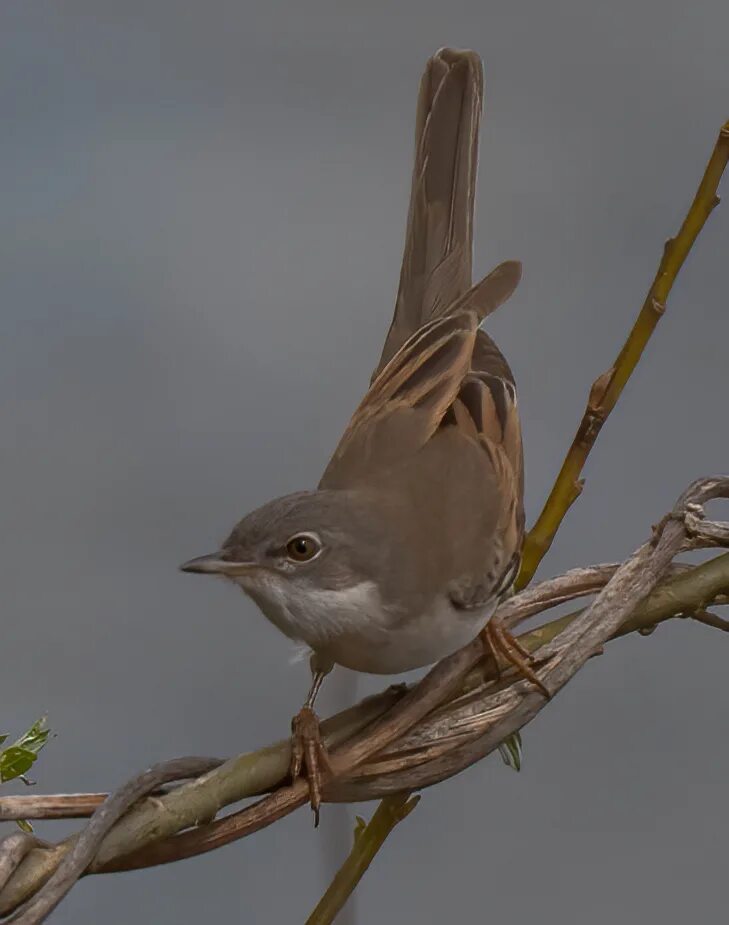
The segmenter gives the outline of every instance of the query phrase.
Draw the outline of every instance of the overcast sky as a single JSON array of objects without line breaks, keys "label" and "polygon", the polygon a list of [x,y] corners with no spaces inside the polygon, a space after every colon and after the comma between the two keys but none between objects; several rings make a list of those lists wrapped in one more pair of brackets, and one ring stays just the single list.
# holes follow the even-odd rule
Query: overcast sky
[{"label": "overcast sky", "polygon": [[[528,517],[535,517],[581,414],[590,383],[613,359],[650,283],[666,237],[677,230],[729,108],[727,0],[599,3],[503,0],[382,2],[68,1],[4,3],[0,17],[0,328],[3,622],[0,655],[0,731],[19,732],[45,710],[56,733],[34,773],[41,791],[105,790],[155,761],[183,754],[233,754],[283,737],[308,685],[306,663],[291,664],[291,647],[235,588],[178,573],[178,562],[211,550],[241,515],[273,496],[314,485],[365,385],[389,324],[399,270],[411,166],[414,103],[424,61],[442,44],[473,47],[484,57],[486,101],[477,210],[476,273],[512,257],[524,261],[524,281],[508,307],[488,323],[517,374],[525,433]],[[720,919],[727,906],[728,640],[703,626],[674,622],[648,638],[624,639],[588,666],[524,733],[524,769],[517,776],[494,756],[427,794],[376,861],[358,891],[360,923],[515,922],[611,924]],[[728,470],[727,391],[729,204],[715,211],[675,288],[654,340],[588,464],[586,488],[540,574],[628,555],[692,478]],[[341,815],[327,807],[317,833],[306,811],[211,855],[156,870],[83,880],[54,915],[56,925],[181,924],[206,920],[257,923],[303,922],[330,877],[322,846],[341,834]],[[346,684],[333,678],[322,698],[323,713],[341,706]],[[50,823],[38,828],[49,838],[66,830]]]}]

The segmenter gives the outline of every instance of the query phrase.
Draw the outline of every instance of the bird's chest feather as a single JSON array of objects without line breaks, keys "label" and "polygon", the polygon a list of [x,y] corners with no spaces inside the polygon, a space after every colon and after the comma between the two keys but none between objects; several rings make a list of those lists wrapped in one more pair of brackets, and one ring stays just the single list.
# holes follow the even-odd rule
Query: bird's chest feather
[{"label": "bird's chest feather", "polygon": [[315,651],[341,665],[357,671],[379,674],[395,674],[431,664],[470,642],[484,626],[493,611],[494,603],[488,602],[481,608],[466,611],[455,609],[446,595],[436,595],[425,607],[411,613],[385,606],[374,582],[368,581],[343,589],[292,588],[272,577],[265,586],[253,590],[244,588],[271,622],[289,638],[306,643]]}]

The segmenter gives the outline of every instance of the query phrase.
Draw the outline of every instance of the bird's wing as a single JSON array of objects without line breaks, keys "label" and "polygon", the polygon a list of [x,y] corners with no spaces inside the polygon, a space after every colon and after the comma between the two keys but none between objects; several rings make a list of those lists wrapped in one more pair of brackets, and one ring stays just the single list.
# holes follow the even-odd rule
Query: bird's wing
[{"label": "bird's wing", "polygon": [[511,295],[519,281],[522,266],[513,260],[501,265],[472,287],[473,220],[479,123],[482,101],[482,71],[479,57],[474,52],[443,49],[429,60],[421,84],[417,108],[415,162],[400,283],[393,320],[371,385],[342,438],[321,480],[320,487],[343,487],[362,480],[418,451],[441,427],[452,426],[480,444],[493,467],[504,504],[503,527],[511,546],[521,541],[523,470],[520,428],[513,377],[507,363],[493,340],[477,328],[481,321]]},{"label": "bird's wing", "polygon": [[501,538],[503,549],[502,565],[505,573],[518,567],[525,523],[523,503],[524,481],[522,440],[516,390],[513,383],[507,376],[491,371],[492,367],[486,370],[472,369],[465,378],[444,421],[444,427],[453,422],[464,432],[474,437],[487,455],[495,476],[498,494],[502,502],[496,532]]},{"label": "bird's wing", "polygon": [[469,371],[479,320],[474,311],[465,311],[426,323],[401,347],[376,378],[352,417],[320,482],[320,488],[345,487],[364,480],[417,452],[434,434],[451,408]]}]

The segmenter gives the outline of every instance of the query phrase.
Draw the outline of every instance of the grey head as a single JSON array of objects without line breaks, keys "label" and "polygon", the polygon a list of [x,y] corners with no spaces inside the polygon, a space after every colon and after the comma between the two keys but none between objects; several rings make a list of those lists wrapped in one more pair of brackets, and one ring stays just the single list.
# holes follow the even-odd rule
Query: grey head
[{"label": "grey head", "polygon": [[334,590],[349,586],[367,573],[374,564],[366,561],[362,554],[364,548],[380,548],[386,538],[387,526],[375,513],[366,491],[319,490],[298,492],[272,500],[245,516],[234,528],[217,552],[188,561],[181,566],[182,571],[219,575],[233,579],[245,588],[257,584],[260,573],[276,574],[295,580],[298,576],[304,581],[315,577],[318,588]]},{"label": "grey head", "polygon": [[365,489],[303,491],[274,499],[246,516],[238,523],[219,549],[211,554],[190,560],[181,566],[182,571],[221,576],[232,581],[245,591],[276,626],[290,638],[302,640],[314,648],[321,646],[350,619],[370,620],[379,608],[378,579],[387,569],[387,561],[393,538],[386,506],[374,503]]}]

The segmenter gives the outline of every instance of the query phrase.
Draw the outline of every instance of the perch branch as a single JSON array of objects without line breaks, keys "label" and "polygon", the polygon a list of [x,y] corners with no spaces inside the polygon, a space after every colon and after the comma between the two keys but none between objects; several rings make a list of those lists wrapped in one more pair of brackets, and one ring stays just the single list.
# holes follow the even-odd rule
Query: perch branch
[{"label": "perch branch", "polygon": [[25,907],[7,920],[8,925],[37,925],[49,915],[87,868],[107,833],[130,806],[163,784],[171,781],[199,776],[220,765],[220,759],[200,758],[193,757],[176,759],[158,764],[126,783],[98,808],[86,828],[74,839],[72,847],[65,855],[52,875]]},{"label": "perch branch", "polygon": [[[437,782],[484,756],[507,736],[527,722],[543,707],[543,699],[521,680],[496,684],[481,666],[481,676],[470,670],[481,661],[480,643],[473,643],[440,664],[412,691],[391,690],[329,721],[329,729],[336,725],[342,737],[332,752],[339,772],[324,791],[326,800],[368,799]],[[166,836],[215,815],[222,804],[268,788],[284,777],[289,752],[283,744],[229,761],[200,778],[132,809],[106,836],[89,871],[126,869],[170,861],[208,851],[269,824],[306,801],[306,785],[282,786],[271,795],[231,815],[170,838]],[[601,580],[608,582],[590,607],[567,620],[552,621],[560,626],[549,639],[543,627],[531,641],[548,660],[539,674],[555,691],[630,617],[635,618],[637,605],[668,571],[672,558],[687,541],[684,522],[687,506],[729,494],[729,479],[707,479],[692,485],[661,525],[659,538],[641,547],[625,565],[572,571],[573,587],[592,594]],[[663,608],[677,612],[711,604],[711,590],[725,592],[729,589],[729,554],[690,570],[673,568],[672,591],[664,593]],[[51,848],[34,848],[19,866],[0,894],[0,912],[7,913],[39,888],[74,844],[73,838]],[[526,612],[533,613],[534,600],[548,582],[505,602],[509,619],[517,620],[521,597]],[[552,581],[554,594],[566,600],[567,584],[564,577]],[[390,761],[388,773],[374,774],[377,762]],[[700,589],[692,599],[687,589],[693,577]],[[704,580],[709,567],[713,568],[713,585]],[[659,607],[654,607],[653,618],[663,618]],[[450,708],[438,707],[450,697]],[[363,708],[369,711],[367,720],[360,714]]]},{"label": "perch branch", "polygon": [[525,539],[521,569],[517,581],[517,588],[523,588],[528,584],[550,546],[565,515],[582,491],[581,474],[589,454],[603,425],[619,399],[665,309],[666,303],[674,282],[700,231],[718,202],[717,189],[729,158],[729,121],[722,128],[693,201],[676,237],[667,241],[656,275],[634,324],[614,364],[595,380],[591,388],[585,412],[548,498],[541,513]]},{"label": "perch branch", "polygon": [[[698,566],[675,563],[669,571],[674,577],[656,589],[614,636],[620,636],[651,628],[701,602],[724,603],[729,599],[720,592],[724,588],[729,589],[729,552]],[[209,808],[210,813],[232,802],[263,794],[283,782],[288,764],[288,739],[276,744],[231,760],[223,770],[207,776],[204,788],[216,793]],[[500,608],[512,626],[536,614],[570,600],[591,594],[601,589],[618,568],[614,563],[570,570],[562,576],[544,581],[502,604]],[[0,799],[0,820],[86,818],[107,798],[107,793],[9,795]],[[370,722],[378,710],[382,712],[404,692],[404,686],[397,686],[374,699],[370,698],[321,724],[327,741],[331,746],[338,738],[331,733],[335,724],[339,724],[341,737]],[[148,814],[153,820],[161,808],[176,815],[181,826],[202,806],[199,802],[190,806],[187,817],[178,816],[181,808],[189,804],[189,793],[177,787],[174,803],[161,792],[155,801],[142,802],[135,810],[135,826]],[[528,651],[533,651],[555,638],[578,614],[571,613],[521,635],[518,640]],[[492,659],[484,659],[464,680],[462,694],[497,677]],[[229,784],[221,787],[221,778],[235,780],[235,789]],[[197,781],[190,790],[200,787]]]}]

